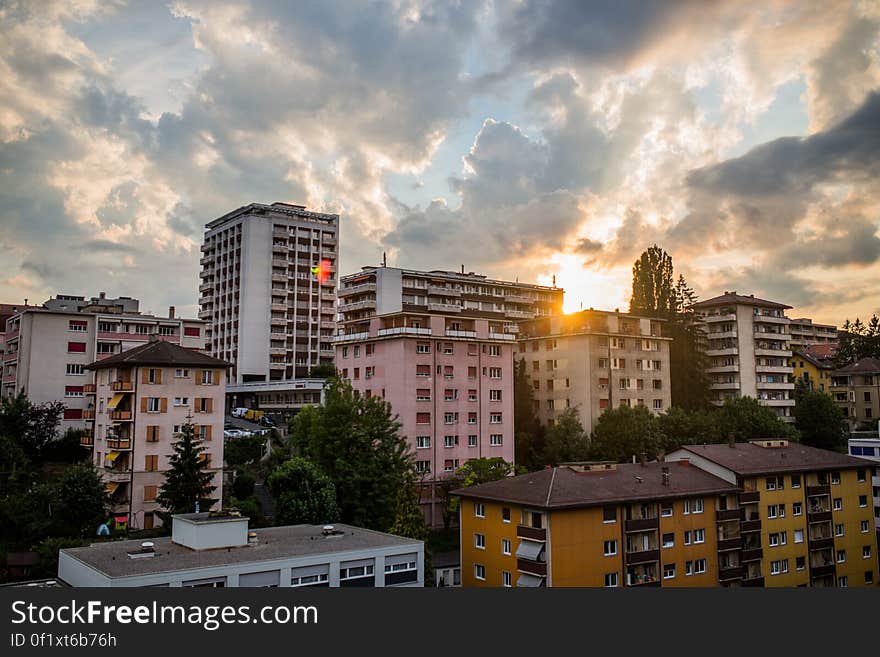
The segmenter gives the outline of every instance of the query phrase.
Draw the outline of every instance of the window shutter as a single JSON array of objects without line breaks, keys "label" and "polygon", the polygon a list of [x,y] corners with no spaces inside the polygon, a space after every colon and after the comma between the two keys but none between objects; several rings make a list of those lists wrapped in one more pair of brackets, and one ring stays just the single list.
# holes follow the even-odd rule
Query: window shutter
[{"label": "window shutter", "polygon": [[206,425],[205,436],[205,441],[210,441],[212,438],[212,425]]},{"label": "window shutter", "polygon": [[141,373],[142,371],[141,383],[146,384],[149,382],[149,369],[147,368],[142,368]]},{"label": "window shutter", "polygon": [[212,413],[213,411],[213,398],[209,398],[207,399],[206,400],[206,412],[208,413]]},{"label": "window shutter", "polygon": [[158,367],[155,371],[155,383],[157,384],[161,384],[162,382],[162,369]]},{"label": "window shutter", "polygon": [[201,408],[201,400],[202,398],[198,397],[194,398],[193,408],[196,413],[200,412]]},{"label": "window shutter", "polygon": [[142,397],[141,400],[141,404],[140,406],[141,412],[146,413],[148,409],[148,398],[146,397]]},{"label": "window shutter", "polygon": [[164,398],[160,398],[160,412],[163,413],[167,412],[167,398],[162,397]]},{"label": "window shutter", "polygon": [[195,373],[195,381],[196,385],[201,385],[202,383],[202,370],[196,368]]}]

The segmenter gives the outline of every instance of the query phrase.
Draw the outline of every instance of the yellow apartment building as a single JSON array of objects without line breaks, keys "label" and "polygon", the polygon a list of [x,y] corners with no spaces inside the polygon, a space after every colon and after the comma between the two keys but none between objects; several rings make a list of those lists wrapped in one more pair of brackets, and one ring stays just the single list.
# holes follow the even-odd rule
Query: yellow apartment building
[{"label": "yellow apartment building", "polygon": [[615,464],[611,463],[571,464],[454,491],[461,497],[460,514],[462,586],[689,587],[714,586],[739,566],[740,533],[736,486],[683,460],[676,463]]},{"label": "yellow apartment building", "polygon": [[668,455],[667,461],[687,460],[691,465],[708,472],[739,488],[741,549],[738,554],[742,567],[741,584],[771,587],[799,586],[822,587],[872,586],[878,584],[877,538],[873,525],[871,466],[862,459],[781,440],[759,440],[746,443],[684,446]]},{"label": "yellow apartment building", "polygon": [[831,394],[832,379],[831,375],[834,368],[833,360],[829,358],[821,358],[807,347],[802,351],[794,351],[790,362],[792,366],[795,383],[802,382],[807,389]]}]

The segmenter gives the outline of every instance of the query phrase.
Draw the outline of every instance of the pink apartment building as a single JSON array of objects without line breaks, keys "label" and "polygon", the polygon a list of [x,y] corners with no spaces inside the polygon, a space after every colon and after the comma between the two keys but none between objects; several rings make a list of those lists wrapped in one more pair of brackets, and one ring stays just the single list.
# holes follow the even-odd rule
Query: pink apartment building
[{"label": "pink apartment building", "polygon": [[206,449],[207,468],[214,473],[214,498],[222,499],[224,402],[228,363],[191,349],[181,347],[153,336],[148,343],[88,364],[86,368],[95,372],[95,384],[85,392],[93,400],[85,418],[94,430],[80,441],[92,451],[93,461],[101,472],[112,500],[112,511],[118,522],[127,522],[129,527],[147,529],[160,524],[156,499],[167,470],[175,436],[188,421],[195,425],[195,432]]},{"label": "pink apartment building", "polygon": [[454,317],[404,312],[370,318],[368,322],[349,327],[350,332],[336,337],[336,367],[358,392],[368,396],[379,396],[390,402],[415,455],[416,467],[423,477],[422,501],[427,521],[433,525],[442,524],[442,510],[435,484],[472,458],[498,457],[514,462],[513,391],[513,362],[514,334],[504,332],[502,323],[480,318]]}]

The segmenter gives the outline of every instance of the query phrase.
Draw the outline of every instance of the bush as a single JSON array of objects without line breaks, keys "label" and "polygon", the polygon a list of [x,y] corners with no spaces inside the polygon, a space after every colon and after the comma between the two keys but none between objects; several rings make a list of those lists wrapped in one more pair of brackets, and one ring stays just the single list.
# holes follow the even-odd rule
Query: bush
[{"label": "bush", "polygon": [[262,508],[258,498],[251,496],[243,499],[239,499],[235,497],[230,498],[230,507],[237,509],[241,514],[251,520],[251,525],[258,525],[263,523],[264,519],[262,513]]},{"label": "bush", "polygon": [[255,476],[248,472],[238,472],[232,487],[232,497],[242,500],[251,497],[253,494],[256,481]]}]

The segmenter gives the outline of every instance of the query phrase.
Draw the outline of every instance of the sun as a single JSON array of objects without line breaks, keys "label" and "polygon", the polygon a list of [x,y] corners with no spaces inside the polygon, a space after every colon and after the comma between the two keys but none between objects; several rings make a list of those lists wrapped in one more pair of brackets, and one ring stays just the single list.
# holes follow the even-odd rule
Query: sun
[{"label": "sun", "polygon": [[610,270],[588,269],[583,266],[583,257],[572,254],[557,254],[551,257],[547,269],[549,273],[538,277],[539,284],[551,286],[554,273],[557,285],[565,290],[563,310],[566,314],[591,308],[605,310],[627,310],[631,283],[629,270]]}]

